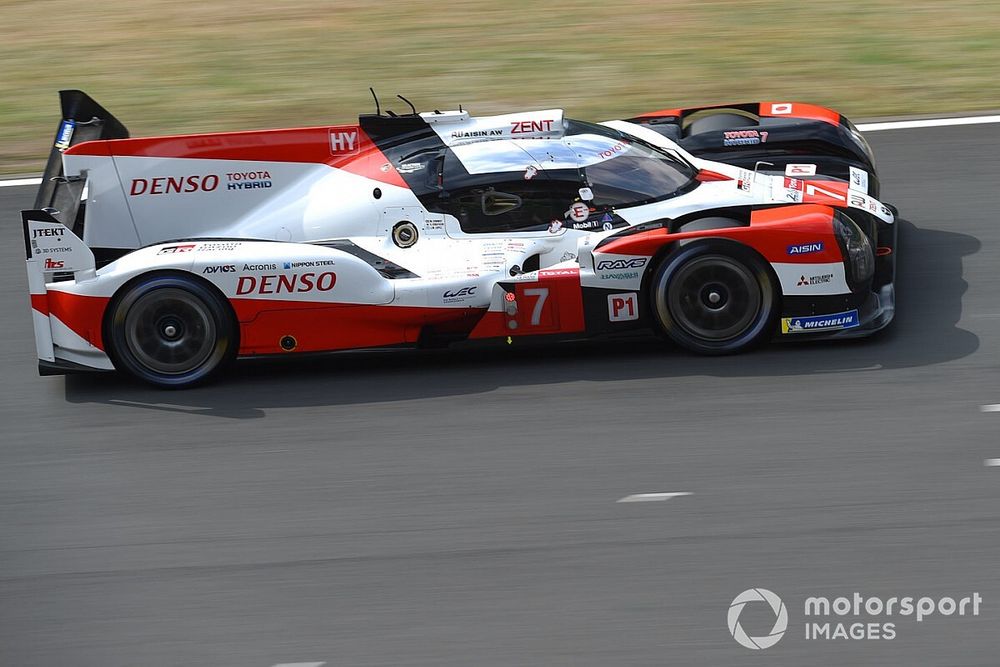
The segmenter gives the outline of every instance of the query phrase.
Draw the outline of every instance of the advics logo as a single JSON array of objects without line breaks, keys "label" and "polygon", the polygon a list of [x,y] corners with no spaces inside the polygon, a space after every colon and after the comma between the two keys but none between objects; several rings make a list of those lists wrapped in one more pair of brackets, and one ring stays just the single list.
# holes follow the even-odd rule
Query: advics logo
[{"label": "advics logo", "polygon": [[[741,592],[731,603],[727,616],[729,630],[734,639],[742,646],[752,650],[766,649],[778,643],[787,629],[788,621],[788,616],[786,608],[780,597],[767,589],[755,588]],[[775,614],[776,620],[769,634],[761,637],[749,637],[740,624],[740,616],[746,604],[751,602],[766,602]]]}]

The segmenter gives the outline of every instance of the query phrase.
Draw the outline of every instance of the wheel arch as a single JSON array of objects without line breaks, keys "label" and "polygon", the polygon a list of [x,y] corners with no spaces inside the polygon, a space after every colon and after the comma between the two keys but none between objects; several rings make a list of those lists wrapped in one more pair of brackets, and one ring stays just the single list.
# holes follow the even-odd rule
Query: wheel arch
[{"label": "wheel arch", "polygon": [[[241,335],[239,320],[230,300],[219,287],[204,277],[187,270],[178,268],[161,268],[142,272],[133,276],[116,288],[104,309],[101,319],[101,333],[103,341],[111,341],[111,317],[118,303],[129,290],[144,281],[162,277],[180,277],[197,283],[216,295],[225,306],[232,319],[234,343],[238,351]],[[108,349],[109,357],[112,352]]]}]

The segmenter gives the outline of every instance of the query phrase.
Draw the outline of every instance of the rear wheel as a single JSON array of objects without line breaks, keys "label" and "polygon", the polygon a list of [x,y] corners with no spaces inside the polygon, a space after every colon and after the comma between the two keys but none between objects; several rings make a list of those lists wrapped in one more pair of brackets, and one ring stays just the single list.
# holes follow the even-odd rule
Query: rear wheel
[{"label": "rear wheel", "polygon": [[754,252],[733,243],[703,241],[687,244],[666,259],[656,272],[651,287],[652,307],[663,332],[676,343],[690,350],[703,354],[729,354],[751,348],[768,338],[773,330],[777,307],[776,284],[768,267]]},{"label": "rear wheel", "polygon": [[237,346],[237,329],[231,309],[225,299],[211,288],[194,279],[178,275],[159,275],[141,281],[129,287],[115,299],[109,308],[106,325],[109,354],[116,367],[144,381],[163,387],[184,387],[206,381],[235,357]]}]

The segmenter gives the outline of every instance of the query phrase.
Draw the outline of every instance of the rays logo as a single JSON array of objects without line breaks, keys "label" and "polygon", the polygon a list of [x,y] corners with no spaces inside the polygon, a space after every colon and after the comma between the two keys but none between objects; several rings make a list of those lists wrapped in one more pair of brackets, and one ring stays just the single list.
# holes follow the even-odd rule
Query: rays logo
[{"label": "rays logo", "polygon": [[[771,591],[761,588],[755,588],[744,591],[734,598],[729,608],[727,619],[729,630],[735,641],[746,648],[754,650],[766,649],[778,643],[787,629],[788,621],[787,610],[781,598]],[[757,637],[752,637],[747,634],[740,624],[740,617],[745,606],[753,602],[766,602],[774,613],[776,618],[775,622],[769,634]]]},{"label": "rays logo", "polygon": [[631,259],[603,260],[597,264],[597,270],[620,270],[634,268],[642,268],[647,262],[647,258],[633,258]]}]

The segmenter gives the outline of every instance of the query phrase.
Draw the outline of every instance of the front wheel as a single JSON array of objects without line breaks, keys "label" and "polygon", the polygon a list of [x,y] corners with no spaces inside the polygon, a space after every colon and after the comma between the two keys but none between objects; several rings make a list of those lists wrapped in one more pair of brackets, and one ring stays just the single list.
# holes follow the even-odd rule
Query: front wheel
[{"label": "front wheel", "polygon": [[663,332],[676,343],[697,353],[715,355],[740,352],[761,343],[768,338],[774,329],[778,303],[776,282],[765,262],[752,251],[734,243],[700,241],[686,244],[665,260],[654,275],[650,291],[653,311]]},{"label": "front wheel", "polygon": [[117,368],[153,385],[176,388],[189,386],[205,381],[217,372],[234,357],[238,346],[235,319],[226,300],[211,288],[194,279],[179,275],[160,275],[147,278],[129,287],[115,298],[109,308],[105,327],[109,355]]}]

